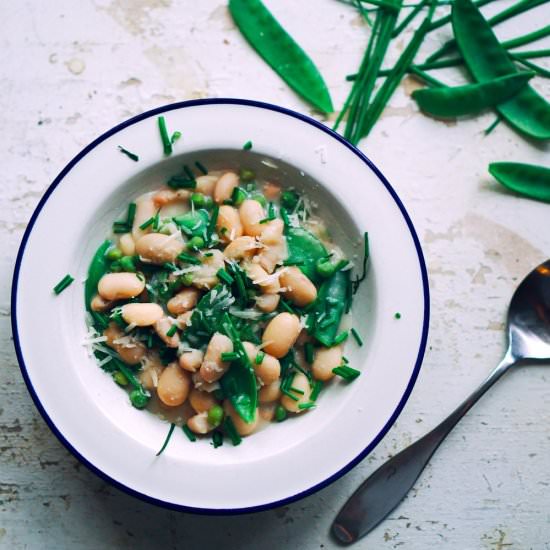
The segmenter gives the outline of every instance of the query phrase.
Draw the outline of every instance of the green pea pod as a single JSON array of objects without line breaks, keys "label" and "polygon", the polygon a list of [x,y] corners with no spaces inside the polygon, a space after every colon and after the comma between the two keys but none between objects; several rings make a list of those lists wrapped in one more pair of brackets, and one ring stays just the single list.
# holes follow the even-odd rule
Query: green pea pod
[{"label": "green pea pod", "polygon": [[220,380],[220,385],[225,396],[229,399],[235,410],[245,422],[250,423],[254,421],[256,413],[257,403],[257,394],[256,379],[252,365],[244,348],[238,332],[235,327],[229,315],[225,313],[222,320],[223,332],[232,340],[234,351],[240,356],[239,360],[233,361],[230,366],[229,370],[224,374]]},{"label": "green pea pod", "polygon": [[204,334],[209,337],[216,332],[221,330],[221,324],[224,317],[224,313],[234,301],[230,292],[225,285],[217,285],[202,297],[194,309],[191,317],[190,324],[186,331],[186,335]]},{"label": "green pea pod", "polygon": [[209,223],[209,216],[207,211],[203,209],[191,211],[176,217],[172,218],[176,224],[181,227],[186,234],[190,236],[204,236]]},{"label": "green pea pod", "polygon": [[496,162],[489,165],[489,172],[497,181],[506,187],[514,191],[531,198],[550,203],[550,169],[542,166],[511,162]]},{"label": "green pea pod", "polygon": [[327,250],[318,238],[308,231],[300,227],[294,227],[286,226],[285,233],[288,251],[287,263],[290,265],[295,264],[313,282],[320,280],[316,268],[317,261],[325,258],[328,254]]},{"label": "green pea pod", "polygon": [[331,346],[337,333],[341,319],[344,313],[348,296],[348,290],[350,283],[350,271],[339,271],[321,285],[312,313],[314,320],[312,334],[323,346]]},{"label": "green pea pod", "polygon": [[[517,74],[518,70],[494,34],[489,24],[471,0],[455,0],[452,9],[452,21],[454,34],[458,45],[468,69],[477,81],[481,82],[512,74]],[[550,104],[534,90],[530,86],[526,85],[512,98],[496,106],[496,110],[517,130],[533,138],[542,140],[550,139]]]},{"label": "green pea pod", "polygon": [[485,109],[495,106],[511,98],[518,93],[535,74],[534,72],[520,72],[480,83],[454,87],[427,88],[414,91],[412,96],[419,106],[421,110],[433,116],[446,118],[474,114]]},{"label": "green pea pod", "polygon": [[251,45],[259,54],[288,85],[316,108],[325,113],[330,113],[334,110],[328,89],[322,77],[314,63],[302,49],[282,27],[260,0],[229,0],[229,10],[238,28]]},{"label": "green pea pod", "polygon": [[88,311],[91,312],[91,302],[97,291],[97,286],[101,278],[107,271],[107,262],[105,255],[108,249],[112,246],[111,240],[107,240],[102,243],[95,253],[90,264],[85,285],[85,304]]}]

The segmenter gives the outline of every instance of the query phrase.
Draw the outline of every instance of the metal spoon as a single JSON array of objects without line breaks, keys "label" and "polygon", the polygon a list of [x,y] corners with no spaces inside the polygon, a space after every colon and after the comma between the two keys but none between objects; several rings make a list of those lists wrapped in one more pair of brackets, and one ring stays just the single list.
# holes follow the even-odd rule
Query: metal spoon
[{"label": "metal spoon", "polygon": [[435,451],[448,434],[462,417],[497,380],[512,367],[528,360],[550,361],[550,260],[547,260],[532,271],[521,283],[512,297],[508,312],[507,326],[509,347],[501,362],[480,386],[441,423],[422,438],[393,457],[376,470],[352,495],[340,511],[332,525],[332,533],[342,543],[351,544],[371,531],[398,505],[412,487]]}]

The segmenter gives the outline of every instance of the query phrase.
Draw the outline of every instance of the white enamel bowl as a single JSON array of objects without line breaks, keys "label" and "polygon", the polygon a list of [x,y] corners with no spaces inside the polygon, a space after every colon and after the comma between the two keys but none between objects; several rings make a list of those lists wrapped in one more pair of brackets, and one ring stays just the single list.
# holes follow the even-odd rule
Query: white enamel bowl
[{"label": "white enamel bowl", "polygon": [[[255,511],[290,502],[322,488],[348,471],[373,449],[395,421],[414,385],[425,349],[429,314],[428,284],[421,249],[409,216],[388,182],[363,154],[318,122],[282,108],[250,101],[217,99],[179,103],[144,113],[108,131],[78,154],[52,183],[32,216],[18,254],[12,290],[12,316],[14,340],[22,373],[36,405],[53,432],[74,455],[99,475],[125,491],[155,503],[182,510],[211,513],[233,513]],[[295,419],[273,425],[248,438],[237,448],[228,443],[214,451],[208,440],[191,444],[178,429],[162,456],[154,457],[166,436],[168,425],[149,413],[131,408],[128,398],[96,364],[82,344],[85,334],[83,283],[92,254],[108,233],[114,217],[122,217],[127,203],[141,193],[162,183],[167,176],[198,160],[210,168],[244,165],[255,169],[264,177],[303,189],[319,206],[319,210],[340,246],[360,264],[362,232],[369,231],[371,256],[368,277],[354,299],[353,320],[366,345],[359,347],[350,339],[345,350],[351,365],[362,370],[362,375],[351,384],[337,382],[321,395],[316,409]],[[169,131],[180,130],[183,135],[170,158],[164,158],[157,128],[157,116],[165,115]],[[77,280],[59,296],[53,296],[52,287],[68,272]],[[140,162],[134,162],[116,150],[119,144],[139,154]],[[251,139],[253,151],[243,151],[242,145]]]}]

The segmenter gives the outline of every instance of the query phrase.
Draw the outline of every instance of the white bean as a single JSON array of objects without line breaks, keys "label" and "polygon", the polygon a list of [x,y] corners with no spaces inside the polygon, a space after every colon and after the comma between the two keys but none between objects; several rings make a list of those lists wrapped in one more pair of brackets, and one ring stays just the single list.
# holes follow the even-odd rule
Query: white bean
[{"label": "white bean", "polygon": [[180,291],[167,302],[167,310],[173,315],[179,315],[193,309],[197,303],[200,293],[197,289],[189,287]]},{"label": "white bean", "polygon": [[159,378],[157,388],[157,394],[160,400],[167,406],[178,406],[184,403],[188,396],[191,386],[190,375],[184,371],[175,363],[171,363],[164,369]]},{"label": "white bean", "polygon": [[149,360],[144,367],[138,374],[138,378],[140,382],[144,388],[150,391],[154,390],[158,384],[158,381],[162,372],[163,372],[164,368],[160,363]]},{"label": "white bean", "polygon": [[189,396],[189,402],[192,408],[198,413],[208,412],[211,407],[217,404],[216,399],[210,394],[206,392],[200,391],[193,388]]},{"label": "white bean", "polygon": [[155,322],[154,327],[156,332],[159,337],[168,347],[175,348],[179,347],[180,339],[179,335],[177,332],[171,336],[168,336],[167,333],[175,323],[174,320],[166,316],[163,316]]},{"label": "white bean", "polygon": [[273,402],[268,404],[261,404],[258,410],[260,418],[265,421],[270,422],[272,421],[275,415],[276,406]]},{"label": "white bean", "polygon": [[273,402],[278,401],[282,394],[280,387],[280,380],[276,380],[276,381],[264,386],[259,390],[258,397],[260,403],[269,403]]},{"label": "white bean", "polygon": [[199,435],[203,435],[214,429],[214,426],[210,425],[207,418],[207,412],[203,412],[188,418],[187,425],[190,430]]},{"label": "white bean", "polygon": [[143,292],[145,285],[145,280],[134,273],[120,272],[122,273],[110,273],[103,275],[98,284],[98,291],[101,297],[108,301],[134,298]]},{"label": "white bean", "polygon": [[250,258],[258,252],[262,245],[256,241],[253,237],[247,236],[240,236],[227,245],[223,252],[226,258],[237,261],[246,258]]},{"label": "white bean", "polygon": [[239,178],[237,174],[233,172],[226,172],[219,178],[217,182],[215,187],[213,196],[214,200],[217,204],[222,204],[225,200],[229,200],[233,192],[234,188],[238,186]]},{"label": "white bean", "polygon": [[302,328],[298,316],[286,312],[282,312],[272,319],[265,328],[262,336],[263,348],[266,353],[268,353],[276,358],[280,358],[285,356],[294,344]]},{"label": "white bean", "polygon": [[180,367],[190,372],[194,372],[198,371],[202,363],[204,356],[203,352],[197,349],[190,351],[186,351],[182,353],[179,357],[179,363]]},{"label": "white bean", "polygon": [[176,257],[184,250],[184,245],[180,235],[176,234],[172,235],[166,235],[159,233],[150,233],[143,236],[136,241],[136,252],[143,258],[154,264],[162,264],[175,261]]},{"label": "white bean", "polygon": [[126,233],[120,236],[118,246],[123,254],[123,255],[128,256],[133,256],[135,253],[135,243],[131,233]]},{"label": "white bean", "polygon": [[282,287],[286,289],[283,293],[285,297],[298,306],[303,307],[309,304],[315,300],[317,296],[317,290],[315,286],[310,280],[298,267],[290,266],[281,273],[280,280]]},{"label": "white bean", "polygon": [[123,330],[119,326],[114,323],[110,323],[108,327],[104,330],[103,335],[107,338],[106,343],[109,347],[113,348],[120,356],[123,361],[131,365],[136,365],[140,363],[142,359],[146,354],[146,348],[140,341],[136,340],[131,336],[125,334]]},{"label": "white bean", "polygon": [[244,234],[252,237],[260,236],[264,228],[263,224],[258,223],[265,218],[265,212],[263,207],[258,201],[251,199],[247,199],[240,205],[239,212],[241,221],[243,228]]},{"label": "white bean", "polygon": [[190,310],[188,311],[183,313],[177,316],[176,321],[176,326],[177,324],[179,330],[181,331],[185,331],[190,325],[190,321],[192,317],[193,313],[194,310]]},{"label": "white bean", "polygon": [[200,375],[207,383],[211,383],[220,379],[229,367],[229,362],[222,361],[221,354],[233,351],[233,345],[231,340],[226,336],[220,333],[214,333],[207,347],[200,369]]},{"label": "white bean", "polygon": [[280,288],[279,278],[268,273],[257,263],[248,261],[242,267],[253,284],[260,286],[262,293],[273,294],[278,292]]},{"label": "white bean", "polygon": [[297,372],[294,376],[291,387],[304,392],[303,394],[295,393],[290,390],[290,392],[298,398],[297,402],[287,395],[283,395],[281,399],[281,405],[290,412],[299,413],[306,409],[300,409],[299,405],[307,403],[310,401],[311,390],[308,378],[302,372]]},{"label": "white bean", "polygon": [[150,227],[144,230],[140,229],[140,225],[155,216],[157,209],[151,197],[150,193],[139,198],[135,201],[136,205],[136,210],[132,230],[132,235],[135,242],[141,237],[150,231]]},{"label": "white bean", "polygon": [[112,305],[113,305],[113,301],[108,301],[101,297],[101,295],[97,294],[92,299],[90,305],[92,311],[101,312],[107,311],[107,310],[111,309]]},{"label": "white bean", "polygon": [[192,272],[193,278],[192,285],[200,289],[209,289],[215,286],[219,281],[217,273],[220,269],[224,267],[224,255],[220,250],[212,249],[209,251],[212,255],[204,258],[201,266],[197,270]]},{"label": "white bean", "polygon": [[335,346],[328,348],[324,347],[320,348],[315,351],[314,360],[312,366],[312,374],[315,379],[323,381],[327,381],[331,379],[335,376],[332,370],[342,364],[342,350],[341,346]]},{"label": "white bean", "polygon": [[250,342],[242,342],[251,364],[254,369],[256,375],[263,385],[268,385],[279,379],[281,369],[279,361],[274,357],[268,354],[264,353],[264,356],[260,364],[257,364],[256,359],[258,352],[258,348]]},{"label": "white bean", "polygon": [[266,313],[270,313],[276,310],[280,300],[279,294],[263,294],[256,297],[256,305],[262,312]]},{"label": "white bean", "polygon": [[284,223],[281,219],[277,219],[269,221],[265,224],[263,229],[261,233],[260,239],[261,243],[268,246],[273,245],[279,244],[283,237]]},{"label": "white bean", "polygon": [[123,305],[121,309],[122,318],[129,324],[141,327],[151,326],[164,315],[162,307],[155,303],[129,303]]},{"label": "white bean", "polygon": [[195,192],[204,194],[205,195],[212,196],[217,182],[219,178],[217,175],[210,175],[206,175],[200,176],[196,178],[196,185]]},{"label": "white bean", "polygon": [[157,209],[178,202],[185,202],[189,200],[190,194],[189,190],[183,189],[176,190],[168,189],[160,189],[153,197],[153,201]]},{"label": "white bean", "polygon": [[242,236],[243,232],[243,228],[241,222],[238,211],[233,207],[229,205],[223,205],[219,207],[218,216],[216,222],[216,229],[222,243],[227,243],[232,241],[237,238]]}]

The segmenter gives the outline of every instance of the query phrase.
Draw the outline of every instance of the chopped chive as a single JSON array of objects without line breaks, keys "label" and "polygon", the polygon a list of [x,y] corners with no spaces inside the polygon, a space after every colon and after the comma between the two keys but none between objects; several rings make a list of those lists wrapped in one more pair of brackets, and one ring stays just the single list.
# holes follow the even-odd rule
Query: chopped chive
[{"label": "chopped chive", "polygon": [[171,337],[175,335],[177,331],[177,324],[176,326],[175,324],[171,326],[166,333],[167,338],[168,337]]},{"label": "chopped chive", "polygon": [[199,265],[202,263],[199,259],[184,252],[181,252],[177,257],[180,261],[194,265]]},{"label": "chopped chive", "polygon": [[179,189],[196,189],[196,181],[194,177],[190,178],[186,175],[177,174],[173,176],[167,181],[167,185],[171,188],[176,190]]},{"label": "chopped chive", "polygon": [[269,222],[270,221],[272,220],[268,217],[262,219],[257,223],[262,224],[264,224]]},{"label": "chopped chive", "polygon": [[288,312],[292,314],[297,314],[287,301],[282,298],[280,300],[280,304],[284,310],[285,309]]},{"label": "chopped chive", "polygon": [[139,156],[131,152],[123,147],[119,145],[118,146],[119,151],[126,155],[127,157],[136,162],[139,161]]},{"label": "chopped chive", "polygon": [[332,372],[347,381],[351,381],[358,377],[361,374],[360,371],[346,365],[342,365],[332,369]]},{"label": "chopped chive", "polygon": [[304,347],[305,358],[307,362],[307,363],[312,364],[314,360],[314,348],[312,343],[308,342],[307,342]]},{"label": "chopped chive", "polygon": [[195,180],[195,177],[192,171],[189,167],[188,165],[184,165],[183,169],[189,180]]},{"label": "chopped chive", "polygon": [[154,215],[139,226],[139,229],[144,230],[146,229],[154,223],[155,219]]},{"label": "chopped chive", "polygon": [[156,231],[159,229],[160,221],[160,209],[159,209],[153,218],[153,230]]},{"label": "chopped chive", "polygon": [[302,403],[298,404],[298,409],[301,410],[306,410],[308,409],[315,408],[315,403],[311,402],[305,402],[307,403]]},{"label": "chopped chive", "polygon": [[206,252],[205,254],[204,252],[204,257],[212,257],[213,255],[213,253],[211,252]]},{"label": "chopped chive", "polygon": [[281,386],[281,392],[290,398],[295,401],[299,401],[299,398],[289,392],[289,390],[285,389],[284,390]]},{"label": "chopped chive", "polygon": [[137,207],[135,203],[131,202],[128,206],[127,216],[126,223],[130,229],[133,225],[135,217],[135,215]]},{"label": "chopped chive", "polygon": [[95,324],[102,330],[106,329],[107,328],[109,323],[108,320],[108,316],[102,313],[91,311],[91,314]]},{"label": "chopped chive", "polygon": [[175,426],[173,422],[170,426],[168,433],[162,446],[158,452],[157,451],[156,456],[160,456],[167,446],[172,436]]},{"label": "chopped chive", "polygon": [[172,144],[166,128],[166,122],[164,116],[160,116],[157,120],[158,122],[158,126],[163,146],[164,153],[167,157],[172,154]]},{"label": "chopped chive", "polygon": [[363,346],[363,342],[360,336],[357,331],[353,328],[351,328],[351,333],[355,340],[359,346]]},{"label": "chopped chive", "polygon": [[260,365],[263,361],[265,357],[265,353],[263,351],[259,351],[261,352],[258,352],[255,358],[255,361],[254,361],[256,365]]},{"label": "chopped chive", "polygon": [[312,391],[310,395],[310,399],[313,403],[314,402],[316,401],[323,387],[323,382],[319,380],[317,380],[314,384]]},{"label": "chopped chive", "polygon": [[197,161],[196,160],[195,165],[199,171],[203,173],[203,175],[207,175],[208,174],[208,170],[207,169],[200,161]]},{"label": "chopped chive", "polygon": [[209,223],[207,229],[207,241],[211,242],[211,239],[216,227],[219,211],[219,206],[215,205],[213,209]]},{"label": "chopped chive", "polygon": [[239,360],[240,357],[238,353],[234,352],[222,352],[221,355],[221,360],[224,362],[229,362]]},{"label": "chopped chive", "polygon": [[183,425],[182,428],[182,430],[187,437],[191,442],[195,442],[197,438],[196,437],[196,436],[190,429],[187,425]]},{"label": "chopped chive", "polygon": [[236,186],[233,190],[231,197],[231,203],[236,206],[239,206],[247,197],[248,196],[246,191],[241,187]]},{"label": "chopped chive", "polygon": [[231,440],[232,444],[235,446],[239,445],[242,441],[241,437],[238,433],[230,416],[226,416],[223,423],[223,430]]},{"label": "chopped chive", "polygon": [[217,430],[212,433],[212,444],[214,448],[217,448],[223,445],[223,433]]},{"label": "chopped chive", "polygon": [[74,280],[74,278],[70,275],[68,274],[54,287],[53,292],[57,295],[58,295],[70,285]]},{"label": "chopped chive", "polygon": [[220,268],[216,273],[217,277],[227,284],[232,285],[234,281],[234,280],[224,268]]},{"label": "chopped chive", "polygon": [[342,332],[335,337],[333,341],[333,346],[338,345],[346,340],[347,340],[348,336],[349,336],[349,332],[347,330]]},{"label": "chopped chive", "polygon": [[253,145],[252,141],[248,140],[243,146],[243,150],[251,150],[253,146]]},{"label": "chopped chive", "polygon": [[349,359],[348,361],[347,357],[343,356],[342,359],[342,361],[346,364],[350,363],[349,362]]},{"label": "chopped chive", "polygon": [[498,124],[502,122],[503,118],[499,115],[497,115],[494,121],[484,130],[484,135],[488,135],[496,128]]},{"label": "chopped chive", "polygon": [[396,312],[394,315],[394,318],[397,319],[401,319],[401,314],[400,312]]},{"label": "chopped chive", "polygon": [[301,390],[297,388],[290,386],[288,389],[288,391],[291,391],[298,394],[303,395],[304,395],[304,391]]},{"label": "chopped chive", "polygon": [[170,139],[170,142],[172,145],[182,137],[182,133],[179,131],[174,131]]},{"label": "chopped chive", "polygon": [[175,271],[178,269],[176,265],[174,263],[170,262],[166,262],[163,264],[163,268],[166,270],[171,271]]}]

